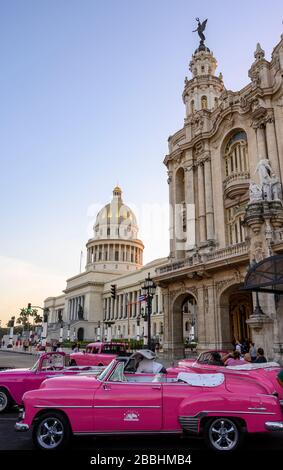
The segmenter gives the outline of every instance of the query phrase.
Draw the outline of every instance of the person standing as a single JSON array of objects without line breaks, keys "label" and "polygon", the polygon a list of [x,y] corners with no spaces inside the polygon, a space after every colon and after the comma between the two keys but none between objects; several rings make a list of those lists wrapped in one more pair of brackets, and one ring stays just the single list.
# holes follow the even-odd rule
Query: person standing
[{"label": "person standing", "polygon": [[266,363],[267,361],[266,357],[264,356],[264,352],[263,348],[258,348],[257,351],[257,356],[255,361],[253,362],[258,363]]},{"label": "person standing", "polygon": [[249,353],[251,357],[251,362],[255,362],[255,361],[257,357],[257,352],[256,348],[255,343],[254,343],[250,341],[249,346]]}]

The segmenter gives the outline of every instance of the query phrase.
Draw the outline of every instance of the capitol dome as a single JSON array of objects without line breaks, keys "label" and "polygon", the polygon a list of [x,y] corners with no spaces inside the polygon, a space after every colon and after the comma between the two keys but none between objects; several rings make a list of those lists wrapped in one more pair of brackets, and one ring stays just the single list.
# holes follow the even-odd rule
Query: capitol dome
[{"label": "capitol dome", "polygon": [[122,191],[120,187],[116,186],[113,191],[113,196],[112,201],[104,206],[97,215],[94,227],[94,238],[97,239],[106,238],[137,239],[138,233],[137,219],[132,210],[126,205],[124,203],[122,199]]},{"label": "capitol dome", "polygon": [[142,265],[142,261],[144,245],[138,238],[138,227],[136,217],[134,213],[122,200],[122,189],[117,185],[113,190],[113,197],[110,203],[107,204],[98,212],[94,226],[94,236],[87,244],[87,261],[86,270],[95,269],[122,272],[126,270],[130,270],[139,269]]}]

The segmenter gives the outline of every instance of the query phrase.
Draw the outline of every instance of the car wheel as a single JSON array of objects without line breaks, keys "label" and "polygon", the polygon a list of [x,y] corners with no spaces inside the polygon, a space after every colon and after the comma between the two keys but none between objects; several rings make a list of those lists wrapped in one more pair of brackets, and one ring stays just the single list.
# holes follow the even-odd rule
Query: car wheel
[{"label": "car wheel", "polygon": [[60,413],[54,411],[46,413],[38,418],[35,423],[33,427],[32,437],[34,445],[38,448],[42,450],[51,451],[60,450],[64,448],[68,443],[70,439],[71,435],[71,431],[70,426],[67,419]]},{"label": "car wheel", "polygon": [[243,437],[243,433],[240,428],[236,420],[224,417],[220,417],[218,418],[214,418],[206,423],[204,429],[204,434],[206,442],[210,448],[216,451],[222,452],[229,451],[233,451],[237,449],[240,445]]},{"label": "car wheel", "polygon": [[100,367],[104,366],[104,364],[100,363],[97,365]]},{"label": "car wheel", "polygon": [[6,389],[2,388],[0,388],[0,413],[4,412],[5,411],[9,411],[7,410],[11,407],[12,401],[8,391]]}]

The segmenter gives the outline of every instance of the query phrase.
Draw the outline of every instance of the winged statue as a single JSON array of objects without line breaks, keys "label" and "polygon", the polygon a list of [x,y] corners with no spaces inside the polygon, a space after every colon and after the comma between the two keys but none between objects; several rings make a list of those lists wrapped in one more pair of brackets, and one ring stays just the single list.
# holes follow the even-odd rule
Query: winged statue
[{"label": "winged statue", "polygon": [[200,42],[203,44],[205,40],[205,35],[203,33],[206,27],[207,19],[205,20],[201,23],[199,18],[196,18],[197,23],[198,21],[198,26],[196,30],[192,31],[194,32],[198,32],[198,34],[201,40]]}]

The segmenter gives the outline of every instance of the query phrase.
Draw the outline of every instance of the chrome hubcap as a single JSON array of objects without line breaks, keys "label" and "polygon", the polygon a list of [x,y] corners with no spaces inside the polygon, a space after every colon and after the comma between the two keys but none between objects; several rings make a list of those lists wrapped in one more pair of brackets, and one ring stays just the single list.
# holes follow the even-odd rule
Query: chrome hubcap
[{"label": "chrome hubcap", "polygon": [[63,424],[58,418],[54,418],[50,417],[51,418],[47,418],[41,422],[38,428],[37,435],[38,441],[41,447],[48,449],[55,448],[60,444],[63,438],[64,432]]},{"label": "chrome hubcap", "polygon": [[7,406],[8,401],[7,398],[6,394],[4,392],[0,392],[0,411],[6,410],[5,409]]},{"label": "chrome hubcap", "polygon": [[209,437],[210,441],[214,448],[218,450],[232,450],[236,445],[238,441],[239,437],[239,433],[237,428],[235,424],[231,420],[227,419],[216,419],[211,425],[209,429]]}]

